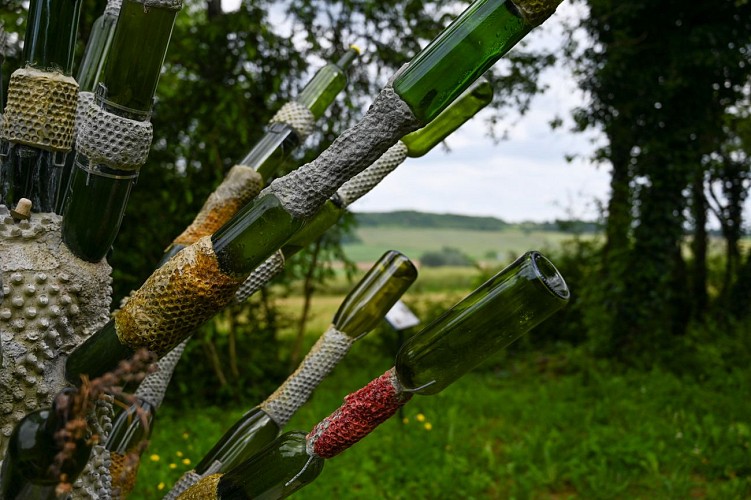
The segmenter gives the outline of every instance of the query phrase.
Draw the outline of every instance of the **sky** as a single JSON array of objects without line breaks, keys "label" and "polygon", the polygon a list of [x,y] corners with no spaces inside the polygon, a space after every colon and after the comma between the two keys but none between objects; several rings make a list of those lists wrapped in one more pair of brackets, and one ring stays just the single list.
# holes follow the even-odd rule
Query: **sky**
[{"label": "sky", "polygon": [[[420,159],[410,158],[373,190],[350,207],[354,212],[378,212],[398,210],[416,210],[429,212],[492,216],[511,222],[532,221],[547,221],[564,218],[597,219],[599,207],[608,197],[609,169],[605,166],[597,166],[588,161],[600,138],[595,134],[576,134],[571,131],[570,109],[586,104],[585,99],[566,70],[557,66],[542,77],[550,88],[546,93],[535,98],[529,111],[523,117],[511,116],[501,127],[509,130],[508,138],[496,144],[488,135],[482,112],[449,137],[446,142],[448,149],[440,145]],[[533,46],[555,46],[561,41],[562,21],[580,15],[565,1],[546,23],[545,30],[535,30],[525,39]],[[564,126],[553,131],[548,123],[556,117],[564,118]],[[238,7],[240,0],[223,0],[223,8],[228,11]],[[566,155],[577,157],[573,162],[566,162]]]}]

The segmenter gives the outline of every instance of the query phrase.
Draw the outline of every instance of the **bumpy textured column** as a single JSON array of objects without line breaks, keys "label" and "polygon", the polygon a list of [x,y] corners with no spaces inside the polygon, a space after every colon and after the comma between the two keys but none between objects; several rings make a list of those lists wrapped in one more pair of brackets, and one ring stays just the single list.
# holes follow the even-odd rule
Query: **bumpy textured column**
[{"label": "bumpy textured column", "polygon": [[336,330],[332,325],[317,341],[295,372],[271,395],[264,402],[259,405],[279,426],[279,428],[283,428],[294,414],[310,397],[314,390],[348,352],[354,340],[344,333]]},{"label": "bumpy textured column", "polygon": [[243,206],[258,195],[263,186],[263,179],[254,169],[246,166],[236,165],[230,170],[225,178],[215,191],[209,196],[198,214],[188,228],[174,240],[172,244],[185,245],[192,244],[200,238],[212,234],[228,221]]},{"label": "bumpy textured column", "polygon": [[115,326],[120,342],[135,350],[143,347],[163,356],[183,340],[205,321],[231,302],[237,289],[244,279],[222,273],[208,235],[183,250],[154,272],[115,315]]},{"label": "bumpy textured column", "polygon": [[64,369],[67,354],[108,321],[111,290],[111,268],[105,262],[89,263],[76,258],[62,243],[60,233],[60,217],[54,214],[31,214],[30,220],[15,222],[6,207],[0,204],[0,281],[2,285],[2,298],[0,302],[0,333],[2,364],[0,372],[0,457],[4,454],[7,440],[18,421],[29,412],[51,405],[52,397],[65,386]]},{"label": "bumpy textured column", "polygon": [[345,397],[343,405],[330,416],[319,423],[307,436],[307,448],[309,454],[325,458],[330,458],[342,452],[357,442],[394,414],[402,406],[410,399],[411,394],[403,392],[396,376],[393,368],[361,389]]},{"label": "bumpy textured column", "polygon": [[341,186],[336,192],[339,197],[343,206],[348,206],[369,192],[384,179],[383,178],[404,162],[407,156],[408,150],[407,146],[403,142],[399,141],[390,148],[377,160],[370,166],[352,178]]},{"label": "bumpy textured column", "polygon": [[65,152],[69,151],[72,145],[77,101],[78,85],[72,77],[56,72],[47,72],[31,68],[22,68],[15,71],[11,76],[8,89],[7,103],[0,131],[3,138],[10,142],[38,147],[45,150]]},{"label": "bumpy textured column", "polygon": [[89,418],[89,425],[93,433],[99,437],[99,443],[92,448],[91,457],[84,470],[75,483],[72,495],[72,500],[106,500],[111,498],[110,492],[112,488],[112,483],[110,473],[112,458],[104,445],[112,429],[112,419],[114,415],[113,405],[114,397],[110,396],[104,396],[95,403],[95,411]]},{"label": "bumpy textured column", "polygon": [[268,284],[272,278],[283,271],[285,266],[285,260],[282,251],[277,251],[263,263],[254,270],[242,284],[235,294],[235,303],[242,303],[259,290]]},{"label": "bumpy textured column", "polygon": [[209,500],[217,498],[217,490],[218,484],[223,474],[218,473],[205,477],[178,496],[178,500]]},{"label": "bumpy textured column", "polygon": [[287,175],[274,181],[266,190],[273,193],[281,202],[287,211],[297,217],[308,217],[314,215],[320,206],[343,184],[375,161],[404,135],[422,126],[404,101],[396,94],[390,85],[383,89],[361,121],[341,135],[318,158]]},{"label": "bumpy textured column", "polygon": [[305,106],[296,102],[292,101],[287,103],[274,115],[270,121],[271,124],[276,123],[283,123],[292,127],[299,139],[300,143],[304,142],[310,135],[313,131],[315,126],[315,117],[311,111]]},{"label": "bumpy textured column", "polygon": [[94,93],[92,92],[83,91],[78,93],[78,100],[76,109],[76,113],[73,140],[75,141],[80,131],[81,125],[84,121],[88,108],[94,103]]}]

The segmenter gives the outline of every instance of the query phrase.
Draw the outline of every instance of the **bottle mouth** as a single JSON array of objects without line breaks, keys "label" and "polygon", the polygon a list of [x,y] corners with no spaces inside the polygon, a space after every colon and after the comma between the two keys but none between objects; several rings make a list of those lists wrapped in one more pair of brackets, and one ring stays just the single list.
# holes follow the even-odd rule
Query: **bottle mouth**
[{"label": "bottle mouth", "polygon": [[532,251],[530,255],[534,270],[537,276],[540,280],[550,292],[562,300],[567,301],[570,297],[570,291],[563,277],[554,265],[545,257],[540,252]]}]

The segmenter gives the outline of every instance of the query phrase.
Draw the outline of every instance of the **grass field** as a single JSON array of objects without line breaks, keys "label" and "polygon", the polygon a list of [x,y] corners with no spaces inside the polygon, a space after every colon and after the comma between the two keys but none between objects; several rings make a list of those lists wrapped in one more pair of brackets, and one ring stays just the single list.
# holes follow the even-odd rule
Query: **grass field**
[{"label": "grass field", "polygon": [[456,248],[475,260],[505,260],[510,254],[518,255],[528,250],[544,250],[558,247],[561,242],[572,237],[570,233],[537,231],[527,231],[515,228],[499,231],[386,227],[363,227],[355,230],[360,242],[345,245],[345,252],[350,259],[356,262],[373,262],[387,250],[398,250],[414,260],[418,260],[426,251],[437,251],[445,247]]},{"label": "grass field", "polygon": [[[749,392],[749,368],[718,379],[681,378],[661,371],[642,372],[619,369],[607,364],[593,365],[572,351],[550,355],[503,353],[435,396],[416,396],[401,412],[348,451],[328,461],[320,478],[294,496],[305,499],[432,499],[455,498],[498,499],[608,499],[617,498],[670,499],[706,498],[741,499],[751,496],[751,427],[748,422],[751,400],[739,396]],[[131,498],[157,498],[185,471],[190,469],[223,433],[247,408],[204,408],[183,413],[164,407],[140,471],[137,488]],[[393,361],[374,336],[360,342],[288,425],[288,429],[306,431],[341,404],[341,398],[387,370]]]}]

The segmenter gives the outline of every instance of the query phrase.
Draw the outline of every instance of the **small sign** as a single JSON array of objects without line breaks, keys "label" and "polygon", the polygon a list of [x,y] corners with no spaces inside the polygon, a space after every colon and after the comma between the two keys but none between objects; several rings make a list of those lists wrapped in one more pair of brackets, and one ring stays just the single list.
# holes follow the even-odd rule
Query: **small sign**
[{"label": "small sign", "polygon": [[419,318],[410,310],[406,304],[399,300],[394,305],[388,312],[385,317],[386,321],[395,329],[399,331],[413,327],[420,324]]}]

